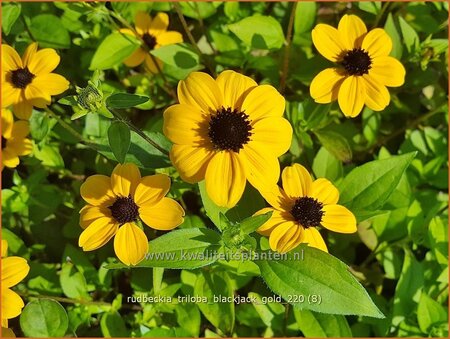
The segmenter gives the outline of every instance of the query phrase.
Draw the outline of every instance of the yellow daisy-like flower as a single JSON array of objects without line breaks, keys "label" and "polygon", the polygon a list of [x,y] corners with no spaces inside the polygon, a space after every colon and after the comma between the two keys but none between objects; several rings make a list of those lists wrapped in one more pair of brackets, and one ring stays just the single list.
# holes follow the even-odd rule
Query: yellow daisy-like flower
[{"label": "yellow daisy-like flower", "polygon": [[21,119],[29,119],[33,106],[44,108],[51,103],[51,96],[59,94],[67,90],[69,86],[69,82],[62,76],[51,72],[59,65],[60,58],[54,49],[46,48],[38,51],[37,43],[32,43],[27,48],[22,58],[18,54],[11,46],[2,43],[2,107],[6,107],[13,105],[14,114]]},{"label": "yellow daisy-like flower", "polygon": [[[137,12],[135,19],[135,29],[136,33],[129,29],[121,29],[120,32],[131,35],[136,35],[144,41],[145,46],[139,48],[123,62],[129,67],[135,67],[145,62],[145,65],[150,72],[154,73],[158,73],[158,68],[149,53],[149,51],[153,50],[165,45],[173,44],[183,42],[183,37],[179,32],[173,31],[167,31],[169,23],[169,18],[167,14],[163,12],[159,12],[153,19],[150,15],[144,12]],[[160,69],[162,65],[161,61],[155,58],[158,63]]]},{"label": "yellow daisy-like flower", "polygon": [[375,111],[382,111],[390,102],[390,94],[386,87],[398,87],[404,83],[405,69],[399,61],[389,55],[392,49],[392,42],[390,37],[383,29],[377,28],[367,32],[367,28],[361,19],[354,15],[344,15],[340,21],[337,29],[325,24],[319,24],[312,30],[312,39],[316,48],[325,58],[338,64],[339,67],[326,69],[318,74],[313,80],[310,87],[310,94],[317,103],[329,103],[337,99],[342,112],[348,117],[356,117],[361,111],[364,104]]},{"label": "yellow daisy-like flower", "polygon": [[296,164],[285,168],[282,173],[282,189],[276,185],[272,189],[260,192],[271,207],[263,209],[254,214],[260,215],[272,211],[272,217],[258,229],[258,233],[269,237],[270,248],[274,251],[285,253],[295,248],[301,243],[307,243],[312,246],[328,252],[326,245],[316,227],[320,225],[332,231],[343,233],[356,233],[356,219],[352,212],[345,207],[337,204],[339,197],[339,193],[337,189],[331,182],[323,177],[313,181],[308,171],[303,166]]},{"label": "yellow daisy-like flower", "polygon": [[29,132],[29,123],[26,121],[14,121],[12,112],[8,109],[2,109],[1,119],[2,123],[2,142],[1,140],[2,148],[2,171],[5,166],[11,168],[17,167],[19,163],[19,156],[27,155],[31,153],[33,148],[31,140],[26,138]]},{"label": "yellow daisy-like flower", "polygon": [[278,157],[290,148],[292,136],[292,128],[287,120],[282,117],[285,109],[285,101],[275,88],[269,85],[258,85],[253,79],[233,71],[223,71],[216,80],[206,73],[194,72],[178,83],[178,98],[180,103],[169,107],[164,113],[164,133],[174,144],[170,153],[170,158],[183,180],[190,183],[194,183],[204,180],[209,197],[219,206],[233,207],[242,196],[247,180],[258,190],[277,183],[280,172]]},{"label": "yellow daisy-like flower", "polygon": [[[24,302],[18,294],[11,290],[11,287],[15,286],[25,278],[29,272],[30,268],[27,262],[24,258],[14,256],[10,257],[6,257],[7,253],[7,244],[6,240],[2,240],[1,261],[1,322],[2,330],[5,330],[8,326],[8,320],[17,317],[21,313],[24,306]],[[4,331],[9,332],[13,335],[12,331]]]},{"label": "yellow daisy-like flower", "polygon": [[80,225],[84,230],[79,237],[79,245],[85,251],[91,251],[102,247],[114,236],[114,249],[118,258],[127,265],[135,265],[140,262],[148,251],[148,240],[144,231],[135,224],[141,220],[147,225],[156,230],[170,230],[183,223],[184,210],[175,200],[165,197],[170,188],[170,179],[167,175],[159,174],[142,177],[137,166],[133,164],[120,164],[115,167],[110,177],[103,175],[92,175],[80,187],[81,196],[88,204],[80,210]]}]

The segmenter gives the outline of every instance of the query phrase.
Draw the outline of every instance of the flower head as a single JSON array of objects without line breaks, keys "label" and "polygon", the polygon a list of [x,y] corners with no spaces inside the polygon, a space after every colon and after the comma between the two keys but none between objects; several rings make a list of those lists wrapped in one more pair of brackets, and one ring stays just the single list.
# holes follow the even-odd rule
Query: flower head
[{"label": "flower head", "polygon": [[140,262],[148,251],[148,240],[144,232],[138,225],[141,220],[150,227],[157,230],[170,230],[183,223],[184,210],[175,200],[165,197],[170,188],[170,179],[167,175],[159,174],[142,177],[137,166],[133,164],[120,164],[115,167],[110,177],[102,175],[94,175],[87,178],[80,188],[81,195],[88,204],[80,210],[80,225],[84,230],[79,237],[79,245],[85,251],[91,251],[101,247],[114,237],[114,247],[117,257],[124,263],[128,265],[135,265]]},{"label": "flower head", "polygon": [[31,140],[26,138],[29,132],[29,123],[26,121],[14,121],[12,112],[8,109],[2,109],[1,119],[2,121],[2,170],[4,166],[11,168],[17,167],[19,163],[19,156],[27,155],[31,153],[33,148]]},{"label": "flower head", "polygon": [[[183,42],[183,37],[179,32],[173,31],[167,31],[169,23],[169,18],[167,14],[163,12],[159,12],[153,19],[150,15],[144,12],[137,12],[135,19],[135,32],[129,29],[121,29],[120,32],[127,34],[134,35],[143,40],[143,47],[139,48],[123,62],[129,67],[136,67],[144,62],[149,71],[153,73],[158,73],[158,68],[149,52],[162,46],[172,44]],[[155,61],[159,63],[158,67],[162,67],[159,60],[155,58]]]},{"label": "flower head", "polygon": [[342,112],[348,117],[354,117],[360,114],[364,104],[374,111],[382,111],[390,103],[390,94],[386,87],[398,87],[404,83],[405,69],[399,61],[389,55],[392,49],[392,42],[390,37],[383,29],[377,28],[367,32],[367,28],[361,19],[354,15],[344,15],[340,21],[337,29],[325,24],[319,24],[312,30],[312,40],[319,53],[329,60],[338,64],[338,67],[326,69],[318,74],[313,80],[310,87],[310,94],[317,103],[329,103],[337,99]]},{"label": "flower head", "polygon": [[1,316],[2,328],[8,328],[8,320],[17,317],[21,312],[24,305],[23,301],[18,294],[11,290],[11,287],[15,286],[25,278],[29,272],[30,268],[27,262],[24,258],[14,256],[10,257],[6,257],[8,243],[3,239],[1,245],[2,246],[1,255],[2,256],[1,263]]},{"label": "flower head", "polygon": [[178,98],[180,103],[169,107],[164,113],[164,133],[174,144],[170,153],[170,158],[183,180],[192,183],[204,180],[209,197],[219,206],[233,207],[242,196],[247,180],[257,189],[276,184],[281,169],[277,158],[290,148],[292,136],[292,128],[287,120],[282,117],[285,109],[285,100],[271,85],[258,85],[253,79],[233,71],[224,71],[215,80],[205,73],[193,72],[186,79],[179,82],[178,89]]},{"label": "flower head", "polygon": [[60,58],[54,49],[47,48],[37,51],[37,43],[32,43],[27,48],[22,58],[18,54],[11,46],[2,43],[2,107],[7,107],[13,104],[13,110],[17,117],[21,119],[29,119],[33,106],[44,108],[51,103],[51,96],[59,94],[67,90],[69,86],[69,82],[62,76],[51,72],[59,65]]},{"label": "flower head", "polygon": [[259,233],[269,237],[269,242],[271,249],[282,253],[290,251],[301,243],[307,243],[311,246],[327,251],[325,243],[316,227],[322,226],[332,231],[343,233],[351,233],[356,232],[356,220],[354,215],[345,207],[337,204],[339,197],[339,192],[331,182],[324,178],[320,178],[313,181],[307,170],[298,163],[285,168],[282,173],[282,188],[275,186],[269,190],[260,192],[271,207],[262,209],[255,214],[263,214],[273,210],[271,218],[258,229]]}]

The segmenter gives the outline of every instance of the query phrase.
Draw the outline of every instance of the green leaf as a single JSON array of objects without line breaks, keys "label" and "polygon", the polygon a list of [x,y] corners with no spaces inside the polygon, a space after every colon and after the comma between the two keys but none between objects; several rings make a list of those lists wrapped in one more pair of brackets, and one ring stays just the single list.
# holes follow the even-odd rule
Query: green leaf
[{"label": "green leaf", "polygon": [[33,111],[29,121],[30,125],[30,133],[34,140],[43,140],[50,130],[50,122],[47,116],[41,112],[35,111]]},{"label": "green leaf", "polygon": [[321,130],[314,132],[317,137],[322,145],[332,154],[338,159],[345,162],[349,162],[352,158],[352,151],[348,142],[342,135],[336,132],[332,131]]},{"label": "green leaf", "polygon": [[22,330],[27,337],[64,337],[68,329],[69,322],[67,314],[64,308],[57,301],[50,299],[39,299],[29,302],[24,308],[20,317],[20,326]]},{"label": "green leaf", "polygon": [[443,265],[448,266],[448,230],[447,223],[444,224],[443,220],[438,216],[436,216],[430,221],[428,229],[428,233],[429,241],[435,255],[437,262]]},{"label": "green leaf", "polygon": [[255,231],[268,220],[269,220],[272,214],[272,211],[267,213],[260,215],[249,217],[245,219],[241,222],[240,227],[243,232],[247,234],[249,234]]},{"label": "green leaf", "polygon": [[133,36],[124,34],[118,32],[114,32],[105,38],[97,49],[91,61],[89,69],[94,70],[98,69],[101,70],[108,69],[118,64],[133,53],[140,45],[139,40]]},{"label": "green leaf", "polygon": [[400,36],[396,27],[394,21],[392,14],[393,13],[389,13],[384,28],[387,34],[391,37],[393,46],[390,55],[400,60],[402,55],[402,42]]},{"label": "green leaf", "polygon": [[14,24],[19,17],[21,12],[21,4],[19,3],[4,3],[6,4],[2,4],[2,31],[6,36],[9,35],[11,29]]},{"label": "green leaf", "polygon": [[222,2],[207,2],[187,1],[184,2],[179,2],[179,6],[180,6],[183,14],[188,17],[192,18],[197,19],[201,18],[202,19],[210,17],[216,13],[216,9]]},{"label": "green leaf", "polygon": [[71,43],[69,32],[63,27],[61,20],[57,16],[50,14],[43,14],[32,17],[29,27],[34,39],[39,43],[40,47],[59,48],[69,48]]},{"label": "green leaf", "polygon": [[402,155],[394,156],[387,159],[377,160],[366,163],[352,170],[344,179],[340,186],[340,204],[342,204],[354,212],[359,211],[376,210],[383,205],[397,186],[404,172],[415,156],[417,152],[413,152]]},{"label": "green leaf", "polygon": [[131,141],[131,133],[128,126],[124,123],[120,121],[114,121],[110,126],[108,130],[108,138],[111,149],[118,162],[123,163],[125,162],[126,155],[129,149]]},{"label": "green leaf", "polygon": [[117,93],[113,94],[106,99],[106,104],[108,108],[117,109],[124,109],[134,107],[138,105],[142,104],[146,102],[151,98],[148,97],[134,94],[124,93]]},{"label": "green leaf", "polygon": [[218,228],[219,230],[223,230],[226,225],[222,225],[221,221],[220,214],[225,214],[229,209],[225,207],[220,207],[215,204],[209,197],[206,191],[206,185],[204,180],[198,184],[204,208],[205,208],[206,214],[210,219]]},{"label": "green leaf", "polygon": [[313,161],[312,168],[314,173],[317,178],[326,178],[333,182],[340,178],[343,174],[343,168],[342,163],[325,148],[321,147],[317,153]]},{"label": "green leaf", "polygon": [[[262,277],[272,291],[278,294],[291,304],[301,309],[308,309],[316,312],[349,315],[363,315],[382,319],[384,316],[375,305],[364,288],[349,271],[348,266],[329,254],[315,248],[302,245],[279,260],[257,260],[256,262],[260,268]],[[294,253],[300,255],[300,259],[295,257]]]},{"label": "green leaf", "polygon": [[447,322],[448,318],[447,312],[442,305],[437,302],[429,297],[429,296],[422,292],[419,302],[418,306],[417,315],[419,326],[423,333],[429,333],[430,329],[432,325],[436,325]]},{"label": "green leaf", "polygon": [[202,302],[197,304],[206,319],[226,334],[230,335],[234,326],[235,316],[234,302],[219,301],[213,299],[220,297],[232,298],[234,294],[230,280],[226,274],[221,275],[212,273],[205,271],[203,271],[197,278],[194,290],[194,295],[202,297],[206,297],[208,302],[204,303]]},{"label": "green leaf", "polygon": [[419,37],[415,30],[400,16],[399,15],[399,20],[400,28],[403,38],[404,43],[409,53],[411,54],[417,51],[418,51],[420,43]]},{"label": "green leaf", "polygon": [[379,1],[373,1],[375,2],[369,1],[362,1],[357,3],[359,8],[364,11],[372,14],[376,15],[380,12],[381,8],[381,2]]},{"label": "green leaf", "polygon": [[192,47],[186,43],[179,43],[177,44],[173,44],[160,47],[151,51],[151,54],[160,59],[165,64],[179,68],[181,70],[188,72],[201,68],[199,64],[199,58],[198,54],[194,51]]},{"label": "green leaf", "polygon": [[67,297],[76,299],[81,300],[89,300],[91,299],[88,293],[86,280],[83,274],[71,263],[63,263],[62,268],[60,275],[60,281],[62,289],[64,293]]},{"label": "green leaf", "polygon": [[200,332],[201,321],[201,317],[199,309],[196,304],[192,303],[181,303],[176,306],[175,311],[178,325],[184,329],[189,332],[190,335],[194,337],[198,337]]},{"label": "green leaf", "polygon": [[341,315],[337,315],[320,313],[294,308],[293,312],[298,325],[304,336],[308,338],[331,338],[352,337],[352,332],[345,317]]},{"label": "green leaf", "polygon": [[109,312],[102,315],[100,323],[100,327],[103,335],[105,338],[118,337],[128,337],[129,335],[127,330],[122,316],[116,311],[112,312]]},{"label": "green leaf", "polygon": [[317,3],[310,1],[301,1],[303,2],[298,2],[295,13],[294,30],[295,34],[299,34],[304,33],[310,31],[314,24],[317,10]]},{"label": "green leaf", "polygon": [[284,36],[282,28],[279,22],[274,18],[269,16],[253,15],[233,24],[228,25],[229,30],[232,32],[247,45],[256,49],[277,49],[281,48],[284,42]]},{"label": "green leaf", "polygon": [[[173,269],[192,269],[208,265],[216,261],[217,258],[210,254],[219,249],[220,235],[216,232],[212,230],[204,228],[191,228],[189,229],[181,229],[172,231],[149,242],[149,251],[145,259],[139,263],[136,267],[161,267]],[[121,263],[109,264],[104,266],[109,269],[115,269],[129,267]]]}]

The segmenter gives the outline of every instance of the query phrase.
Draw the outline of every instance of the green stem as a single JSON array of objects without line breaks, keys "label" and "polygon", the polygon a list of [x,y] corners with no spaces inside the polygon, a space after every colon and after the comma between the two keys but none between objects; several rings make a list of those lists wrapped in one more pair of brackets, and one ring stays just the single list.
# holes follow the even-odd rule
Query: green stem
[{"label": "green stem", "polygon": [[107,109],[113,114],[116,119],[122,122],[127,125],[130,129],[140,136],[148,143],[165,155],[168,156],[169,152],[156,143],[151,139],[142,131],[132,123],[128,120],[122,117],[119,113],[109,108]]},{"label": "green stem", "polygon": [[386,2],[385,4],[384,2],[380,10],[380,11],[377,15],[374,23],[373,28],[376,28],[378,25],[382,17],[386,11],[390,3]]},{"label": "green stem", "polygon": [[286,44],[283,63],[283,68],[281,77],[280,82],[280,93],[283,94],[285,90],[289,67],[289,59],[290,49],[292,41],[292,37],[293,27],[296,9],[298,3],[294,2],[292,6],[289,20],[286,38]]},{"label": "green stem", "polygon": [[20,292],[16,292],[16,293],[25,298],[48,299],[52,299],[60,302],[74,304],[88,305],[107,306],[111,307],[112,306],[110,303],[104,302],[100,302],[85,300],[74,299],[62,297],[53,296],[45,295],[33,295],[28,293],[24,293],[19,291]]}]

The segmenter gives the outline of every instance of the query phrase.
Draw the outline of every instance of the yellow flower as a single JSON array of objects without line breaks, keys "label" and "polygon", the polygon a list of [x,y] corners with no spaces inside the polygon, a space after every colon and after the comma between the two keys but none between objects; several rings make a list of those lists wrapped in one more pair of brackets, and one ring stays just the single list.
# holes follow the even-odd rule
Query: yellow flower
[{"label": "yellow flower", "polygon": [[159,174],[142,177],[137,166],[133,164],[118,165],[115,168],[110,177],[102,175],[92,175],[82,185],[80,189],[81,195],[88,205],[84,206],[80,212],[80,225],[84,230],[79,237],[79,245],[85,251],[91,251],[102,247],[114,236],[114,247],[117,257],[124,263],[128,265],[135,265],[140,262],[148,251],[148,242],[147,237],[142,229],[135,224],[140,220],[152,228],[158,230],[170,230],[183,223],[184,210],[175,200],[165,197],[170,188],[170,179],[167,175]]},{"label": "yellow flower", "polygon": [[169,107],[164,113],[164,133],[174,144],[170,153],[170,158],[183,180],[190,183],[194,183],[204,180],[209,197],[219,206],[233,207],[242,196],[247,180],[258,189],[275,184],[278,180],[280,172],[278,157],[289,149],[292,137],[292,128],[287,120],[282,117],[285,109],[285,100],[271,85],[258,85],[253,79],[233,71],[224,71],[215,80],[205,73],[195,71],[178,84],[178,98],[180,103]]},{"label": "yellow flower", "polygon": [[327,252],[327,247],[316,227],[320,225],[332,231],[343,233],[356,233],[356,220],[354,215],[345,207],[337,204],[339,197],[339,193],[337,189],[331,182],[323,177],[313,181],[307,170],[298,163],[285,168],[282,173],[282,189],[276,185],[269,190],[260,192],[271,207],[263,209],[254,214],[262,214],[272,211],[272,217],[258,229],[259,233],[269,237],[270,248],[276,252],[285,253],[296,247],[301,243],[306,243]]},{"label": "yellow flower", "polygon": [[[129,67],[136,67],[144,62],[149,71],[153,73],[158,73],[158,69],[149,53],[149,51],[153,50],[165,45],[173,44],[183,42],[183,37],[179,32],[173,31],[166,31],[169,24],[169,18],[166,13],[160,12],[152,19],[146,12],[137,12],[135,19],[135,29],[136,33],[129,29],[121,29],[120,32],[131,35],[136,35],[144,41],[145,46],[139,48],[123,62]],[[160,69],[162,65],[161,61],[155,58],[158,63]]]},{"label": "yellow flower", "polygon": [[360,18],[354,15],[344,15],[340,21],[337,29],[325,24],[319,24],[312,30],[312,40],[318,51],[327,59],[338,64],[339,67],[326,69],[318,74],[313,80],[310,87],[310,94],[317,103],[329,103],[337,99],[340,107],[345,116],[352,117],[358,116],[364,105],[375,111],[382,111],[390,103],[390,94],[386,87],[397,87],[404,84],[405,70],[402,64],[396,59],[389,56],[392,49],[392,40],[383,29],[377,28],[368,32],[365,25]]},{"label": "yellow flower", "polygon": [[17,317],[21,313],[24,306],[23,300],[21,298],[18,294],[11,290],[11,287],[16,285],[25,278],[28,273],[30,268],[25,259],[14,256],[5,258],[7,253],[7,242],[4,240],[1,241],[2,248],[1,255],[2,256],[1,263],[1,317],[2,329],[8,327],[8,320]]},{"label": "yellow flower", "polygon": [[12,112],[8,109],[2,109],[2,114],[1,118],[2,124],[2,171],[4,166],[11,168],[17,167],[19,163],[19,156],[22,156],[30,154],[32,150],[32,141],[26,138],[29,132],[29,123],[26,121],[20,121],[14,122]]},{"label": "yellow flower", "polygon": [[27,48],[21,60],[19,54],[10,46],[2,43],[2,107],[7,107],[13,104],[13,110],[16,116],[20,119],[29,119],[33,106],[44,108],[51,103],[51,96],[59,94],[67,90],[69,86],[69,82],[62,76],[51,72],[59,65],[60,58],[54,49],[47,48],[37,51],[37,43],[32,43]]}]

